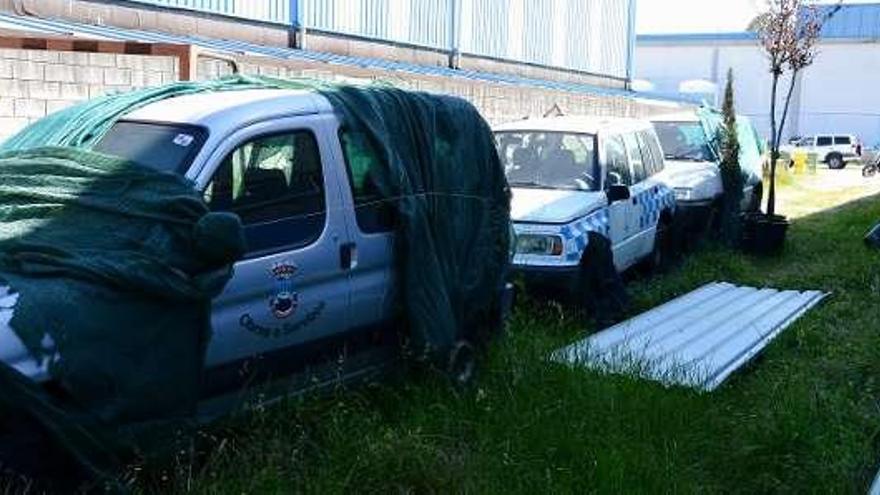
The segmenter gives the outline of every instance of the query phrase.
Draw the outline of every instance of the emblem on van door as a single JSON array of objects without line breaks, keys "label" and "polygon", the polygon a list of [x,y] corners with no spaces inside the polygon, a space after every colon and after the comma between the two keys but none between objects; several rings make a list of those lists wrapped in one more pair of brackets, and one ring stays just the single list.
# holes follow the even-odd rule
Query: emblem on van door
[{"label": "emblem on van door", "polygon": [[277,319],[286,319],[295,313],[299,305],[298,294],[295,290],[293,280],[294,275],[298,272],[298,267],[291,262],[281,262],[273,265],[271,269],[271,274],[275,281],[275,292],[269,302],[271,312]]}]

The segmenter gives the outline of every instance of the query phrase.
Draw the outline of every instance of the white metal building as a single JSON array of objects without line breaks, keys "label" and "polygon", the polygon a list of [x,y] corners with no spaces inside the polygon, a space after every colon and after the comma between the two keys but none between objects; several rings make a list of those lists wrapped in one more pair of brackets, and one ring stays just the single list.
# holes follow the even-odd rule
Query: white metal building
[{"label": "white metal building", "polygon": [[[823,133],[853,133],[869,146],[880,145],[880,3],[874,4],[847,4],[826,24],[816,63],[803,73],[796,85],[786,137]],[[666,94],[701,93],[711,103],[720,102],[728,68],[733,68],[738,112],[750,116],[763,134],[769,137],[770,78],[767,61],[753,32],[709,34],[642,35],[638,37],[635,60],[635,78],[646,81],[640,85]]]}]

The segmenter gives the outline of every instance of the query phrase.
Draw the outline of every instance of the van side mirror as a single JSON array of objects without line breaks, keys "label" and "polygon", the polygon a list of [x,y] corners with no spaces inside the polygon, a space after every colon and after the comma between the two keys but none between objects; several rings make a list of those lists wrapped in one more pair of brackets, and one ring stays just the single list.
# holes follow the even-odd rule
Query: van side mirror
[{"label": "van side mirror", "polygon": [[625,185],[610,185],[606,193],[608,200],[609,204],[630,199],[631,195],[629,187]]}]

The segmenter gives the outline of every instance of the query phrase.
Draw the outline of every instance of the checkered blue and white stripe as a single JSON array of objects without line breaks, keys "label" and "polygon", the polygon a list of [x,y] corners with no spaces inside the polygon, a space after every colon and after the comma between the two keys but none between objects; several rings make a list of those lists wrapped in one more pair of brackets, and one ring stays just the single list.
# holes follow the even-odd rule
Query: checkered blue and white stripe
[{"label": "checkered blue and white stripe", "polygon": [[[553,267],[578,266],[588,244],[589,232],[595,232],[611,239],[609,210],[606,206],[565,225],[541,224],[513,224],[517,235],[559,235],[563,240],[563,256],[555,256],[520,254],[515,254],[513,262],[514,266]],[[655,227],[663,211],[673,212],[676,205],[674,191],[665,185],[657,184],[649,187],[635,196],[636,202],[642,206],[639,221],[641,230]]]},{"label": "checkered blue and white stripe", "polygon": [[660,184],[651,187],[636,196],[636,200],[642,207],[639,222],[640,230],[651,228],[655,226],[659,220],[662,212],[667,210],[673,212],[676,205],[674,190],[664,185]]}]

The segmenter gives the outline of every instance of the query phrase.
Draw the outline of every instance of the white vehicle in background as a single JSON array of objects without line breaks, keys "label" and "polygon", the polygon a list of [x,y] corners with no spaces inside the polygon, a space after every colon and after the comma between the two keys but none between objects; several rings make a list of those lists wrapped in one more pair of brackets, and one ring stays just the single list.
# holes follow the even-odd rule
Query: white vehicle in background
[{"label": "white vehicle in background", "polygon": [[494,130],[500,156],[513,192],[512,217],[517,238],[513,269],[524,276],[529,286],[562,294],[573,295],[577,302],[589,306],[591,270],[609,261],[603,247],[603,260],[592,260],[588,246],[593,242],[610,247],[613,268],[621,272],[641,262],[661,263],[675,209],[674,193],[661,178],[664,166],[662,152],[651,124],[645,121],[615,118],[556,117],[521,121],[498,126]]},{"label": "white vehicle in background", "polygon": [[862,144],[856,136],[851,134],[820,134],[798,138],[791,145],[781,148],[790,155],[797,151],[816,155],[820,161],[826,164],[831,169],[844,169],[848,163],[860,161],[862,153]]},{"label": "white vehicle in background", "polygon": [[[713,220],[714,214],[723,193],[719,154],[704,123],[695,110],[651,118],[662,147],[666,164],[665,178],[675,192],[680,221],[691,229],[705,229]],[[745,211],[757,211],[760,207],[763,186],[760,173],[761,167],[761,150],[741,154],[741,165],[744,175],[743,201],[740,207]],[[741,132],[753,132],[754,138],[751,143],[744,143],[743,146],[758,147],[756,135],[746,119],[740,122]]]}]

